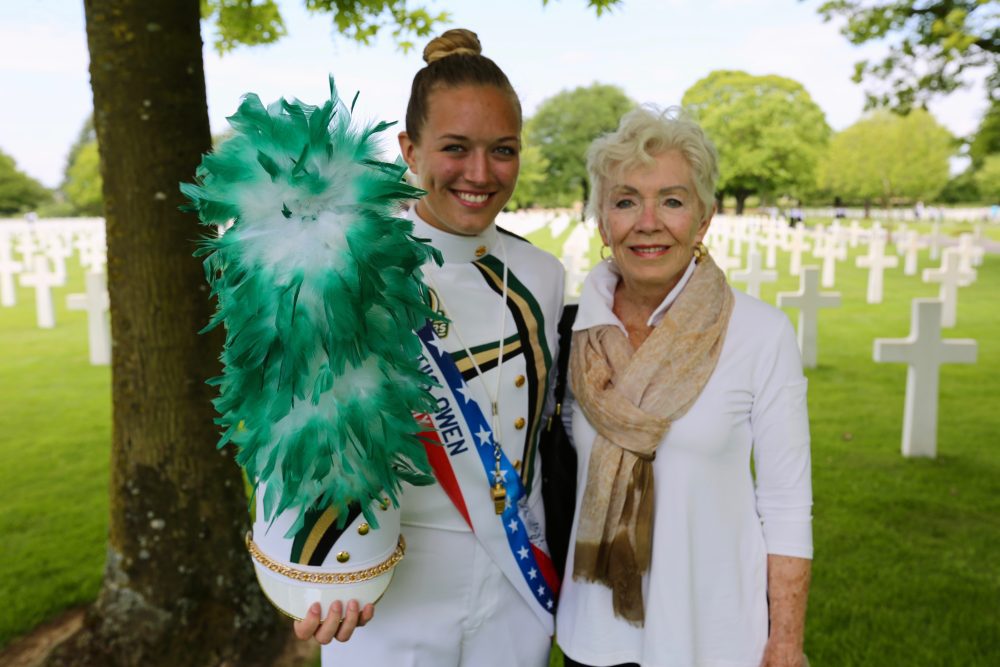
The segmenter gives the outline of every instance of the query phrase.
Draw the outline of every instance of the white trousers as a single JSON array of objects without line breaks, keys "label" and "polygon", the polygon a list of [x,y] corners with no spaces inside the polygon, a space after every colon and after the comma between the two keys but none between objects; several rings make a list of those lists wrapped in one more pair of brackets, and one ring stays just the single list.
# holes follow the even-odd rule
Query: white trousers
[{"label": "white trousers", "polygon": [[458,532],[403,525],[402,530],[407,542],[406,555],[397,567],[386,593],[376,606],[374,617],[365,627],[358,629],[347,643],[334,641],[322,649],[322,667],[516,667],[547,667],[551,640],[536,616],[505,578],[471,532]]}]

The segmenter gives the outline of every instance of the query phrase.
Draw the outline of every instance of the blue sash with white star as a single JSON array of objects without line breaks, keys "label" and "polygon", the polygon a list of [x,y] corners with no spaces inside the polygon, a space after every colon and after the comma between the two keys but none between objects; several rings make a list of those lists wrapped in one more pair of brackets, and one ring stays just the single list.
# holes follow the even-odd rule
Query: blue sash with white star
[{"label": "blue sash with white star", "polygon": [[[479,465],[454,466],[460,487],[469,487],[462,495],[471,517],[472,528],[498,564],[522,595],[533,602],[532,607],[546,625],[551,624],[558,590],[558,579],[544,543],[543,532],[528,510],[528,497],[519,474],[501,450],[500,473],[506,492],[506,505],[502,514],[496,515],[490,491],[493,485],[496,465],[493,432],[479,403],[474,400],[459,370],[428,322],[418,333],[424,345],[427,364],[422,364],[450,395],[450,400],[460,411],[471,436],[475,436],[475,446],[458,455],[478,458]],[[464,470],[479,470],[474,480],[460,473]],[[495,547],[504,542],[506,548],[502,554],[490,548],[491,542]]]}]

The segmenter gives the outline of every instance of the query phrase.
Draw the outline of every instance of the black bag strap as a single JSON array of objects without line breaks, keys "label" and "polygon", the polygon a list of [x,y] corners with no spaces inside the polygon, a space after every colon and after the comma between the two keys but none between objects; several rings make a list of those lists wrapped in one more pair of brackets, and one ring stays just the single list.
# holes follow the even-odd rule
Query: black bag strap
[{"label": "black bag strap", "polygon": [[554,394],[556,404],[555,413],[557,417],[561,414],[561,407],[565,396],[572,335],[572,329],[578,310],[578,304],[570,304],[565,306],[558,325],[559,347],[559,353],[557,363],[557,376]]}]

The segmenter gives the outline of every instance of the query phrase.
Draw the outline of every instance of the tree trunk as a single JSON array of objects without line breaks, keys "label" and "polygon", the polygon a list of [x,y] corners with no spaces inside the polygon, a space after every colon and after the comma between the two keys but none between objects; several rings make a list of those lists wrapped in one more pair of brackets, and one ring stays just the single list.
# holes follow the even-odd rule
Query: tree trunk
[{"label": "tree trunk", "polygon": [[212,311],[200,262],[192,258],[193,240],[201,233],[194,216],[180,213],[179,181],[192,179],[202,152],[211,147],[206,101],[198,0],[84,0],[96,125],[101,156],[108,245],[108,276],[113,337],[112,382],[113,416],[110,535],[103,587],[82,631],[58,648],[48,662],[52,665],[162,666],[265,665],[292,635],[259,591],[242,539],[248,524],[243,484],[229,453],[217,451],[211,392],[204,379],[217,373],[220,338],[197,335]]},{"label": "tree trunk", "polygon": [[744,211],[746,201],[750,194],[749,192],[739,191],[735,193],[736,201],[736,207],[735,212],[737,216],[742,216]]},{"label": "tree trunk", "polygon": [[724,193],[720,192],[716,194],[716,214],[724,214]]}]

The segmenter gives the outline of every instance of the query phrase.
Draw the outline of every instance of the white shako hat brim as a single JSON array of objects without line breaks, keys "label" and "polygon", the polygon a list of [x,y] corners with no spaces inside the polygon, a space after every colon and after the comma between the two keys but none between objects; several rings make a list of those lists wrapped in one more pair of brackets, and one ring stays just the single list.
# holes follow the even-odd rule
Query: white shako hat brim
[{"label": "white shako hat brim", "polygon": [[286,535],[298,516],[298,509],[285,511],[269,522],[264,520],[263,501],[265,486],[262,482],[257,491],[255,520],[247,541],[259,583],[266,597],[282,612],[297,620],[303,619],[314,602],[321,604],[321,618],[325,617],[332,603],[340,599],[344,605],[356,599],[361,607],[379,600],[390,583],[395,566],[403,557],[405,542],[400,533],[400,512],[387,501],[373,502],[372,508],[378,518],[379,528],[370,525],[358,507],[353,507],[343,528],[337,528],[336,509],[307,513],[305,525],[292,538]]}]

